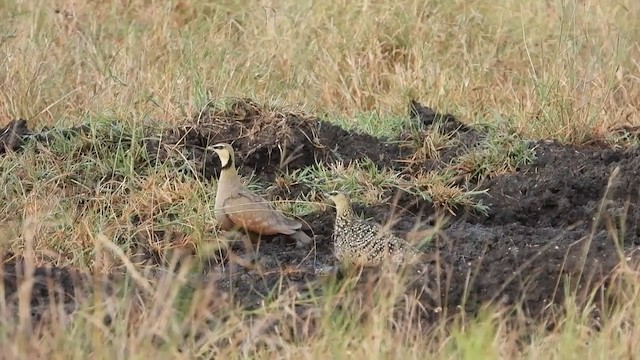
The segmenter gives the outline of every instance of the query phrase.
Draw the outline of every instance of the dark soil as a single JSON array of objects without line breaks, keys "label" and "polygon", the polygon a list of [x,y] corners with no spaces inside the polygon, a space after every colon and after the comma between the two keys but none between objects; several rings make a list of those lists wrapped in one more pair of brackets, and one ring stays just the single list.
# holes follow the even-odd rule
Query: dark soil
[{"label": "dark soil", "polygon": [[441,125],[440,130],[443,133],[449,133],[459,131],[464,133],[474,131],[472,128],[461,122],[453,115],[448,113],[444,114],[439,113],[432,109],[421,104],[415,100],[410,100],[408,108],[408,113],[410,118],[414,119],[422,125],[426,127],[438,124]]},{"label": "dark soil", "polygon": [[[640,192],[637,181],[640,170],[640,150],[636,148],[617,150],[597,147],[579,149],[566,147],[552,143],[539,143],[536,151],[537,159],[533,164],[512,175],[496,178],[482,185],[493,190],[484,200],[494,209],[482,223],[490,225],[501,225],[515,223],[530,227],[564,227],[572,225],[585,226],[601,204],[604,195],[608,190],[607,214],[612,215],[616,214],[621,215],[620,211],[628,201],[627,232],[634,238],[639,235],[637,205]],[[620,174],[614,178],[609,189],[607,185],[610,177],[617,166]]]},{"label": "dark soil", "polygon": [[[436,296],[424,296],[424,304],[434,317],[440,307],[454,313],[462,302],[466,311],[474,312],[487,302],[509,305],[519,305],[525,314],[535,317],[554,310],[564,300],[565,280],[579,290],[578,294],[585,295],[596,286],[608,285],[608,277],[620,261],[618,246],[634,263],[637,259],[636,246],[640,243],[638,199],[638,187],[634,185],[639,172],[638,149],[616,150],[598,147],[579,149],[541,141],[537,146],[538,160],[514,173],[500,176],[480,185],[489,190],[483,200],[490,206],[489,215],[483,217],[470,214],[451,219],[450,224],[434,242],[423,249],[438,260],[425,263],[423,271],[413,277],[412,289],[437,288]],[[277,242],[262,244],[260,261],[269,269],[278,269],[293,265],[302,271],[288,277],[290,282],[300,284],[315,278],[314,269],[333,261],[330,237],[334,214],[330,210],[322,214],[313,214],[306,218],[318,236],[317,252],[312,256],[290,244]],[[226,289],[233,288],[241,294],[266,294],[271,285],[277,282],[283,273],[276,271],[267,276],[238,268],[233,280],[223,279],[220,284]],[[356,207],[357,211],[382,222],[388,218],[390,207],[365,208]],[[616,166],[620,168],[618,175],[610,188],[604,212],[597,218],[597,212],[606,190],[609,177]],[[395,228],[400,235],[408,232],[415,221],[413,213],[407,212]],[[616,244],[611,235],[621,218],[626,219],[626,232],[621,244]],[[259,303],[261,296],[241,296],[246,303]],[[434,278],[436,263],[440,268],[440,278]]]},{"label": "dark soil", "polygon": [[172,150],[178,148],[185,149],[187,158],[196,159],[201,167],[197,170],[206,178],[218,177],[220,165],[216,156],[210,152],[205,155],[204,148],[219,142],[228,142],[234,147],[239,173],[243,175],[253,174],[262,180],[271,181],[285,171],[291,171],[319,163],[330,163],[341,161],[345,163],[366,158],[370,159],[379,167],[401,168],[397,161],[407,157],[411,153],[411,149],[406,149],[370,135],[350,132],[334,125],[304,114],[280,112],[257,104],[248,99],[239,99],[223,110],[213,107],[205,109],[194,118],[191,124],[168,130],[157,139],[147,142],[147,149],[153,161],[165,161],[172,156]]},{"label": "dark soil", "polygon": [[46,143],[52,140],[57,136],[60,136],[68,138],[81,134],[86,134],[90,132],[90,128],[86,126],[79,126],[61,130],[44,128],[38,132],[34,132],[29,129],[26,120],[22,119],[19,119],[10,121],[5,128],[0,130],[0,155],[4,154],[10,151],[21,151],[26,142],[30,140],[33,140]]},{"label": "dark soil", "polygon": [[30,134],[27,124],[26,120],[22,119],[18,119],[10,122],[5,128],[0,131],[0,154],[3,154],[9,151],[15,151],[19,149],[23,146],[23,138]]},{"label": "dark soil", "polygon": [[[602,147],[574,148],[548,142],[539,142],[536,149],[537,158],[534,163],[479,184],[489,192],[482,200],[491,207],[487,216],[465,214],[451,219],[444,232],[423,250],[433,256],[413,269],[410,290],[420,292],[426,309],[425,320],[458,311],[458,305],[472,313],[488,302],[520,306],[525,313],[535,317],[562,304],[566,277],[583,292],[607,283],[607,277],[619,262],[618,245],[629,258],[636,259],[635,250],[640,241],[640,211],[637,204],[640,190],[637,184],[640,168],[640,151],[636,148],[618,150]],[[351,133],[310,117],[260,108],[252,102],[240,100],[226,110],[208,109],[186,126],[165,132],[162,136],[145,144],[153,161],[168,161],[176,150],[188,158],[201,160],[200,176],[215,177],[218,171],[215,156],[205,155],[204,147],[215,142],[230,141],[237,150],[236,160],[243,174],[254,172],[265,180],[272,180],[286,167],[289,171],[319,162],[347,161],[367,157],[378,165],[402,169],[402,164],[394,160],[411,157],[410,149],[389,145],[383,140],[360,134]],[[310,214],[305,219],[318,237],[315,249],[300,249],[281,238],[259,244],[261,270],[213,262],[208,270],[220,272],[219,287],[247,307],[257,306],[277,286],[304,288],[318,278],[316,269],[333,263],[331,236],[333,223],[333,211]],[[469,144],[476,142],[480,135],[472,128],[461,123],[451,115],[441,115],[413,101],[409,112],[425,126],[444,121],[443,129],[454,128],[469,135]],[[18,122],[0,132],[0,155],[7,149],[18,150],[22,140],[13,136],[29,133],[26,125]],[[396,231],[402,235],[412,228],[418,208],[404,195],[400,204],[410,209],[396,226]],[[357,211],[382,222],[389,217],[389,205],[369,208],[357,207]],[[623,218],[626,226],[622,244],[615,244],[610,226],[618,224]],[[607,192],[609,178],[616,167],[620,171]],[[15,285],[5,275],[5,287],[15,290]],[[607,198],[602,215],[597,217],[605,193]]]},{"label": "dark soil", "polygon": [[[91,276],[70,267],[36,266],[32,274],[33,282],[30,299],[30,315],[32,320],[39,321],[46,317],[48,312],[52,310],[52,305],[56,307],[61,306],[65,312],[70,313],[79,307],[79,302],[92,290],[91,283]],[[1,258],[5,260],[0,267],[2,276],[6,303],[10,309],[17,311],[21,299],[17,288],[28,278],[24,258],[10,254],[6,254]],[[11,315],[17,316],[19,314],[15,313]]]},{"label": "dark soil", "polygon": [[462,155],[472,150],[481,144],[485,137],[484,133],[478,129],[464,124],[453,115],[448,113],[443,114],[421,104],[415,100],[411,100],[408,107],[408,114],[409,118],[414,120],[414,125],[412,131],[407,131],[401,136],[405,141],[424,144],[430,142],[434,134],[447,137],[446,145],[440,144],[436,146],[441,146],[437,152],[437,156],[413,156],[410,163],[406,164],[408,172],[412,173],[427,172],[437,170],[447,166],[457,157]]}]

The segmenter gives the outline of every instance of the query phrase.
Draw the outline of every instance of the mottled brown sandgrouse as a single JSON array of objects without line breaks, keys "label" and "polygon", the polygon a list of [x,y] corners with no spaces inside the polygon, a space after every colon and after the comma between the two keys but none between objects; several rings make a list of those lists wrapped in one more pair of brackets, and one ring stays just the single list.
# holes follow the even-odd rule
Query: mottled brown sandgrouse
[{"label": "mottled brown sandgrouse", "polygon": [[233,147],[226,143],[220,143],[210,147],[218,156],[221,162],[221,172],[219,177],[215,203],[215,216],[221,230],[229,230],[241,228],[258,235],[276,235],[281,234],[289,236],[296,240],[298,246],[309,244],[312,240],[307,234],[302,231],[302,223],[285,216],[277,210],[267,201],[260,196],[251,192],[244,186],[243,181],[239,178],[235,165]]},{"label": "mottled brown sandgrouse", "polygon": [[375,266],[381,264],[385,257],[390,256],[392,261],[397,264],[402,264],[413,260],[419,255],[419,251],[406,241],[385,230],[379,225],[373,222],[362,219],[356,216],[353,210],[349,199],[343,192],[333,191],[326,194],[336,206],[336,217],[334,227],[334,252],[339,261],[364,266]]}]

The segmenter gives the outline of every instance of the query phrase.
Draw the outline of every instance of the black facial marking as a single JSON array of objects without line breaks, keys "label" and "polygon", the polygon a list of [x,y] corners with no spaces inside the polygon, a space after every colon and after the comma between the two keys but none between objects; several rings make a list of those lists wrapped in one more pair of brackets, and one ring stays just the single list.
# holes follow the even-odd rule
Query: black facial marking
[{"label": "black facial marking", "polygon": [[231,168],[232,164],[233,164],[233,160],[231,159],[229,159],[226,164],[225,164],[220,168],[223,170],[225,170]]}]

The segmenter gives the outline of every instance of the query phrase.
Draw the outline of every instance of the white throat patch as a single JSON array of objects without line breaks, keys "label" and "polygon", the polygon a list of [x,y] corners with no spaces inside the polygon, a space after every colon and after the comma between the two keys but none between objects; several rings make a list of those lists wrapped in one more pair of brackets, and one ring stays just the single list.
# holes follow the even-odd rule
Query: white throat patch
[{"label": "white throat patch", "polygon": [[229,163],[231,161],[229,152],[225,150],[218,150],[220,151],[216,151],[221,163],[221,165],[223,168],[227,166]]}]

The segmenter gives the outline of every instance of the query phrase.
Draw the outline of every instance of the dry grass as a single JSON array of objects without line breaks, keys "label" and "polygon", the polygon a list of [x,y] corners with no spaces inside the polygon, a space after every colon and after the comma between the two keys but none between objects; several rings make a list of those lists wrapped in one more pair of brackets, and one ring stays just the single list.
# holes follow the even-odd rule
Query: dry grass
[{"label": "dry grass", "polygon": [[[640,334],[635,324],[640,318],[640,287],[636,272],[623,265],[617,272],[613,287],[617,301],[607,303],[606,310],[595,322],[590,310],[599,303],[596,294],[586,307],[576,307],[573,298],[568,298],[562,314],[550,332],[548,323],[529,323],[508,314],[508,309],[487,306],[474,318],[457,317],[452,320],[427,326],[419,321],[420,306],[414,298],[405,296],[405,278],[402,272],[386,271],[381,278],[366,281],[356,288],[355,278],[339,283],[329,278],[319,296],[289,288],[253,311],[248,311],[233,305],[228,295],[212,286],[213,276],[194,287],[189,280],[187,266],[177,270],[173,260],[165,273],[154,276],[142,273],[106,237],[98,235],[95,240],[97,257],[112,256],[129,269],[129,290],[112,295],[98,293],[85,299],[73,315],[68,317],[54,302],[50,304],[47,321],[30,331],[27,297],[18,302],[20,313],[0,302],[0,343],[6,358],[133,358],[153,356],[160,358],[263,358],[306,359],[325,358],[424,359],[473,359],[522,358],[540,359],[593,358],[633,358],[640,348],[637,339]],[[37,232],[25,226],[23,233],[28,250]],[[35,217],[29,226],[40,228]],[[109,316],[110,324],[102,323]]]},{"label": "dry grass", "polygon": [[[214,98],[237,96],[300,107],[332,118],[357,119],[380,130],[379,122],[404,116],[408,100],[413,97],[439,110],[457,114],[466,122],[508,122],[518,135],[577,143],[606,136],[614,127],[640,124],[639,3],[629,0],[615,2],[599,0],[553,2],[485,1],[305,2],[288,0],[275,2],[140,1],[59,1],[54,2],[22,1],[0,3],[0,119],[27,118],[31,127],[80,123],[87,119],[118,119],[137,130],[149,123],[176,124]],[[251,312],[234,307],[225,294],[209,289],[189,289],[185,274],[160,276],[139,295],[124,295],[109,302],[116,320],[109,327],[101,323],[104,301],[87,302],[69,322],[57,319],[34,335],[8,315],[4,303],[0,305],[0,345],[6,358],[46,357],[51,358],[211,358],[465,358],[632,358],[639,351],[640,283],[629,267],[620,268],[617,300],[602,317],[599,331],[593,329],[589,312],[567,300],[566,313],[552,332],[542,324],[512,323],[502,309],[489,309],[481,316],[426,328],[415,325],[419,308],[414,299],[404,297],[403,276],[393,273],[358,293],[351,284],[326,284],[323,295],[303,299],[293,290]],[[191,237],[171,242],[176,246],[193,246],[206,253],[216,253],[202,244],[218,239],[210,209],[212,194],[199,183],[186,181],[163,167],[141,178],[135,168],[137,149],[120,152],[103,145],[90,154],[113,154],[97,160],[75,148],[85,145],[59,142],[53,147],[3,156],[1,163],[0,247],[33,256],[33,261],[75,265],[93,270],[136,269],[134,262],[98,245],[103,237],[132,241],[141,233],[153,230],[179,230]],[[362,198],[370,202],[380,201],[378,191],[393,176],[363,173],[354,179],[360,188],[371,187]],[[475,177],[486,174],[485,163],[499,160],[492,146],[459,164]],[[439,203],[468,201],[465,192],[446,193],[452,188],[438,183],[425,191]],[[441,144],[433,140],[422,147],[425,154],[432,154]],[[131,226],[130,215],[145,214],[140,225]],[[388,120],[391,132],[400,128],[399,122]],[[39,220],[26,227],[23,220],[35,217]],[[407,315],[398,319],[394,314],[400,309]],[[507,171],[508,164],[492,172]]]},{"label": "dry grass", "polygon": [[455,113],[470,122],[498,117],[510,117],[521,133],[533,137],[552,137],[576,143],[606,133],[611,127],[628,123],[638,125],[639,66],[635,60],[640,54],[636,21],[640,8],[634,1],[612,2],[594,0],[579,2],[523,4],[517,1],[427,2],[401,0],[390,3],[302,3],[293,1],[234,3],[136,1],[122,2],[10,2],[2,5],[0,36],[0,82],[5,90],[0,98],[0,118],[26,117],[41,125],[63,120],[74,122],[88,114],[115,114],[133,121],[147,116],[165,122],[176,121],[212,97],[254,96],[260,100],[298,104],[311,111],[345,115],[374,111],[384,114],[404,113],[408,97],[412,95],[439,109]]}]

